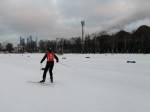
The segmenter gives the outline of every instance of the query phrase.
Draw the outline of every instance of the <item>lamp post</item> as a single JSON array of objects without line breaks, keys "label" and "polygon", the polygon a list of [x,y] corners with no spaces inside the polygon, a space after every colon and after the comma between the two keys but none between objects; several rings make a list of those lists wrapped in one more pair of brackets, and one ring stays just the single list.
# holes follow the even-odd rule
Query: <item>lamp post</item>
[{"label": "lamp post", "polygon": [[56,49],[57,53],[59,53],[63,54],[64,41],[64,39],[62,38],[56,38]]},{"label": "lamp post", "polygon": [[81,21],[82,31],[82,37],[81,44],[82,48],[81,53],[83,53],[84,49],[84,31],[85,21],[83,20]]}]

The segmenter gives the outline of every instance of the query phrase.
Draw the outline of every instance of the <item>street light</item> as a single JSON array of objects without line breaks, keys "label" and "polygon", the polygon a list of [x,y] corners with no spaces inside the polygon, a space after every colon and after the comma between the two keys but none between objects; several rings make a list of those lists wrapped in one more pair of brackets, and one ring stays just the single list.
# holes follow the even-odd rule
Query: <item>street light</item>
[{"label": "street light", "polygon": [[83,20],[81,21],[82,31],[82,43],[81,41],[82,48],[81,52],[83,53],[84,49],[84,39],[83,41],[84,37],[84,31],[85,21]]},{"label": "street light", "polygon": [[64,39],[62,38],[56,38],[56,49],[57,53],[59,53],[63,54]]}]

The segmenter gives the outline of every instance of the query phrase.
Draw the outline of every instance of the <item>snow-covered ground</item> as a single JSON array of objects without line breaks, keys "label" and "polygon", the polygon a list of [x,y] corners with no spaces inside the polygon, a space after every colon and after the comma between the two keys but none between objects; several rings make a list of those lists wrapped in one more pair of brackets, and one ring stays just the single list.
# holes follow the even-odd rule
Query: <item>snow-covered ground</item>
[{"label": "snow-covered ground", "polygon": [[[0,54],[0,112],[150,112],[150,55],[138,54],[83,54],[85,55],[77,54],[66,54],[62,56],[58,56],[61,62],[55,64],[54,71],[53,71],[55,84],[50,84],[49,75],[48,72],[47,77],[46,84],[33,83],[42,80],[42,71],[40,71],[40,61],[44,54]],[[135,60],[137,63],[125,63],[129,60]],[[45,63],[41,64],[44,68]],[[91,58],[84,58],[88,56]],[[62,59],[65,57],[67,59]]]}]

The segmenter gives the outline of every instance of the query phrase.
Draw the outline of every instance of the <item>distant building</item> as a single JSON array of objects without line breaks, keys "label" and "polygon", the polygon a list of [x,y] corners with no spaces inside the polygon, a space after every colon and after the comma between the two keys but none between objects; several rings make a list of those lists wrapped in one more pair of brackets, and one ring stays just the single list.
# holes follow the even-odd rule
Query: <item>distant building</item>
[{"label": "distant building", "polygon": [[32,35],[30,35],[30,36],[26,38],[26,42],[25,43],[25,38],[22,38],[20,35],[19,41],[20,41],[17,47],[16,49],[15,47],[15,51],[17,51],[21,53],[26,52],[37,52],[38,48],[37,47],[37,37],[34,41]]}]

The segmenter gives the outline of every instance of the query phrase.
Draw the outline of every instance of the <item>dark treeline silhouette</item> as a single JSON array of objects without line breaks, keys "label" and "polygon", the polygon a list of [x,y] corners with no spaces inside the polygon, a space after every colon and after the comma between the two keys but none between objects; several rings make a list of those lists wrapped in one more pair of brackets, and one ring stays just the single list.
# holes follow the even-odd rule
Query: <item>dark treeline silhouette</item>
[{"label": "dark treeline silhouette", "polygon": [[[106,32],[102,32],[98,34],[94,34],[85,36],[84,41],[83,48],[83,52],[86,53],[150,53],[150,27],[143,25],[136,30],[131,33],[124,31],[123,30],[111,35]],[[59,41],[54,40],[52,41],[42,41],[41,39],[39,46],[41,52],[45,52],[46,49],[44,49],[48,46],[52,48],[57,52],[62,53],[81,53],[82,47],[82,42],[80,37],[74,37],[76,38],[66,39],[62,39]]]},{"label": "dark treeline silhouette", "polygon": [[6,45],[6,49],[8,52],[12,52],[14,48],[13,49],[13,44],[12,43],[9,43]]},{"label": "dark treeline silhouette", "polygon": [[126,31],[122,30],[114,34],[109,34],[106,32],[97,33],[97,34],[86,35],[83,43],[81,37],[75,37],[68,39],[62,38],[58,38],[55,40],[40,40],[38,43],[36,38],[36,40],[32,40],[32,36],[30,36],[28,37],[26,42],[25,43],[25,39],[20,37],[20,43],[17,47],[13,48],[13,44],[9,43],[6,44],[5,47],[0,42],[0,51],[17,52],[21,53],[26,52],[46,52],[46,51],[48,47],[53,49],[55,52],[63,54],[61,53],[150,53],[150,27],[145,25],[141,26],[136,30],[132,32],[131,33]]},{"label": "dark treeline silhouette", "polygon": [[14,50],[13,44],[11,43],[7,43],[6,45],[2,45],[2,43],[0,43],[0,51],[4,52],[8,52],[12,53]]}]

